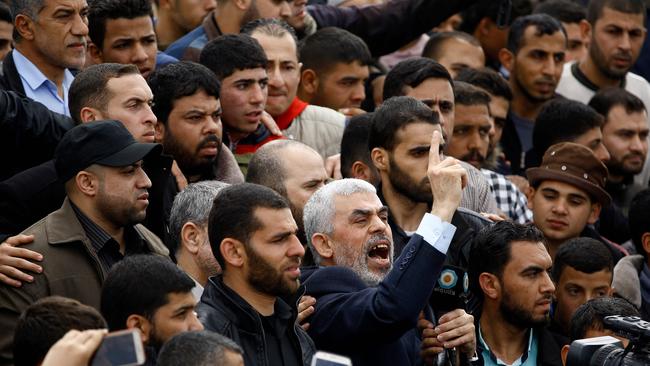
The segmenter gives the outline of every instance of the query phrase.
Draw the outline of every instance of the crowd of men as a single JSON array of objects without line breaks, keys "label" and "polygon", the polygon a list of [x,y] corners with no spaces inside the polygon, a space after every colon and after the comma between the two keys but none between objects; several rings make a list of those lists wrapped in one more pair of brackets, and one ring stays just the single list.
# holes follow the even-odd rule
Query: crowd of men
[{"label": "crowd of men", "polygon": [[477,0],[216,0],[10,0],[0,10],[0,365],[87,365],[109,331],[132,330],[140,334],[147,365],[310,365],[317,350],[348,356],[354,365],[564,365],[573,340],[609,335],[628,341],[605,326],[606,315],[637,316],[650,322],[650,159],[648,155],[650,92],[650,46],[646,47],[649,8],[643,0],[512,0],[504,13],[501,1]]}]

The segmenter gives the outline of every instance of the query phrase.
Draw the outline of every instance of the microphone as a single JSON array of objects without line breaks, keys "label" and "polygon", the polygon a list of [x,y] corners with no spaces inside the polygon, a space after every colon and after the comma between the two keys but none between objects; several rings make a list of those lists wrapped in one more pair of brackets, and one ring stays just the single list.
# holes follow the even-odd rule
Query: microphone
[{"label": "microphone", "polygon": [[[463,268],[451,265],[444,265],[432,293],[430,300],[436,320],[437,320],[445,314],[456,309],[465,309],[469,292],[469,281],[467,272]],[[456,364],[456,349],[447,349],[446,352],[447,359],[452,366]],[[444,362],[443,358],[439,357],[437,361]]]}]

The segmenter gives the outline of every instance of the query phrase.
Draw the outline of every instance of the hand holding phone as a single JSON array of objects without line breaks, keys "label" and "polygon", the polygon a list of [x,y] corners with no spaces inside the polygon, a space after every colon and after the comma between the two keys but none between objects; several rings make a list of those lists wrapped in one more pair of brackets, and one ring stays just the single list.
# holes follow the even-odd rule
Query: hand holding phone
[{"label": "hand holding phone", "polygon": [[311,366],[352,366],[352,362],[350,358],[343,356],[331,353],[321,351],[317,351],[314,356],[313,355]]},{"label": "hand holding phone", "polygon": [[87,366],[90,359],[99,346],[107,332],[105,329],[100,329],[96,330],[83,330],[85,331],[72,330],[68,331],[62,338],[53,345],[47,353],[43,361],[42,366],[58,366],[62,365],[75,366]]},{"label": "hand holding phone", "polygon": [[104,338],[99,348],[95,354],[90,364],[92,366],[127,366],[140,365],[145,362],[145,357],[143,345],[141,338],[140,331],[136,329],[128,329],[107,334]]}]

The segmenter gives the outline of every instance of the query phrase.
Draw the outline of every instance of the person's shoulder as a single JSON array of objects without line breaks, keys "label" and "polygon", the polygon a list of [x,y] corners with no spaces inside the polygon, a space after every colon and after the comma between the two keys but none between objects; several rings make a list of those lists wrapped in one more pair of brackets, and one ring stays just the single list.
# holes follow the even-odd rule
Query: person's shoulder
[{"label": "person's shoulder", "polygon": [[316,297],[332,293],[354,292],[367,288],[367,286],[359,276],[350,268],[342,266],[323,266],[313,271],[304,281],[307,294]]},{"label": "person's shoulder", "polygon": [[310,103],[300,115],[299,117],[307,119],[312,120],[318,121],[319,123],[326,124],[334,126],[339,127],[343,129],[345,125],[345,121],[346,117],[341,113],[332,109],[320,106],[312,105]]},{"label": "person's shoulder", "polygon": [[189,47],[191,43],[201,36],[205,34],[205,30],[204,30],[202,25],[199,25],[198,27],[186,34],[169,45],[165,51],[165,54],[180,60],[185,52],[185,49]]},{"label": "person's shoulder", "polygon": [[149,246],[149,249],[155,254],[167,257],[169,256],[169,251],[162,241],[158,236],[141,224],[138,224],[133,227],[142,237],[146,241]]}]

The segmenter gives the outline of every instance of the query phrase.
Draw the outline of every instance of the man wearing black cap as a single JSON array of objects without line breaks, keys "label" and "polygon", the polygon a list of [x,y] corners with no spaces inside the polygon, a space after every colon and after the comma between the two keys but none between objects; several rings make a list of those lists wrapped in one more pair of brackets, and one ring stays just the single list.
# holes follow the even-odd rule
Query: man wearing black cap
[{"label": "man wearing black cap", "polygon": [[0,289],[0,364],[10,363],[13,329],[20,314],[29,304],[45,296],[58,295],[76,299],[88,305],[99,308],[101,287],[104,279],[111,266],[126,256],[134,254],[151,253],[167,256],[168,252],[164,245],[155,235],[138,223],[144,219],[148,202],[147,189],[151,187],[151,182],[142,169],[142,159],[157,157],[161,150],[160,145],[139,143],[119,121],[101,121],[87,123],[74,128],[65,135],[55,151],[54,162],[59,179],[65,183],[67,196],[61,208],[25,230],[22,234],[34,234],[34,242],[24,247],[43,254],[43,272],[34,276],[34,281],[19,288],[4,286]]},{"label": "man wearing black cap", "polygon": [[526,173],[531,187],[528,197],[528,204],[533,213],[533,222],[544,234],[549,252],[553,259],[560,246],[567,240],[581,236],[591,237],[605,243],[610,250],[615,262],[624,256],[624,252],[618,246],[605,240],[591,227],[598,218],[602,207],[610,204],[611,198],[604,188],[608,174],[607,168],[594,154],[589,148],[575,143],[565,142],[550,146],[544,155],[540,167],[528,169]]}]

